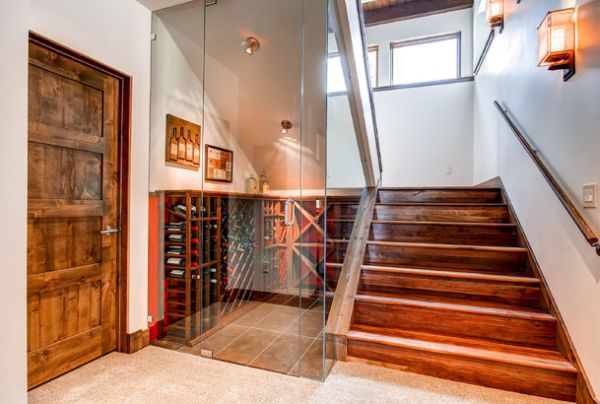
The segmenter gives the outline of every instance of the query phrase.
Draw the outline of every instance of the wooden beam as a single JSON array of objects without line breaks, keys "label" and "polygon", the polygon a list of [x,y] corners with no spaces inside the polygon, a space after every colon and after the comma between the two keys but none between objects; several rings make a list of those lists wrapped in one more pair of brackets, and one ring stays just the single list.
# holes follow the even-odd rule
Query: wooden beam
[{"label": "wooden beam", "polygon": [[354,303],[358,288],[372,217],[373,212],[377,197],[377,187],[365,188],[362,196],[356,217],[356,222],[351,235],[338,282],[337,287],[326,326],[327,340],[332,343],[335,359],[346,361],[346,338],[351,325],[354,308]]},{"label": "wooden beam", "polygon": [[473,7],[473,0],[429,0],[425,1],[414,1],[386,7],[368,10],[365,10],[365,24],[368,26],[421,17],[441,13],[460,10]]}]

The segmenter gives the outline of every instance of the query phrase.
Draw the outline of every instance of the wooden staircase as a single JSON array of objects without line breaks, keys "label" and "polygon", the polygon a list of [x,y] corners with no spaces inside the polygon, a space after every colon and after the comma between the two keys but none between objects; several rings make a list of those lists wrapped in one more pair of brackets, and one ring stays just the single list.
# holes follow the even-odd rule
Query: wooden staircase
[{"label": "wooden staircase", "polygon": [[459,381],[552,398],[574,401],[575,397],[577,370],[557,343],[558,325],[543,297],[543,288],[530,253],[500,189],[492,188],[420,189],[380,189],[374,211],[357,294],[355,298],[352,325],[347,337],[347,355],[372,362],[395,365],[415,372]]}]

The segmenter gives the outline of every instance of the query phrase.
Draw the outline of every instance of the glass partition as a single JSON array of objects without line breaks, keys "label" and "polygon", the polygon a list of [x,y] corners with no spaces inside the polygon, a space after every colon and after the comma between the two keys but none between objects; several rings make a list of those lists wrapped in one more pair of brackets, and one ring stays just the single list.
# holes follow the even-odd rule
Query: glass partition
[{"label": "glass partition", "polygon": [[329,240],[327,216],[333,209],[326,195],[327,143],[327,67],[328,15],[327,0],[222,0],[213,1],[193,1],[153,13],[151,164],[151,253],[150,294],[152,343],[202,356],[296,376],[324,380],[332,362],[327,359],[327,346],[324,332],[327,308],[333,290],[327,281],[327,261],[336,255],[340,262],[340,246]]}]

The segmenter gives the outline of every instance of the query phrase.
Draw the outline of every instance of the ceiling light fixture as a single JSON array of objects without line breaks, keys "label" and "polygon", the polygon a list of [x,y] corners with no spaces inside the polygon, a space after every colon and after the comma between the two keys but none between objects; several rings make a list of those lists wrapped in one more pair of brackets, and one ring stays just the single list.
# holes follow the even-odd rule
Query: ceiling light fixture
[{"label": "ceiling light fixture", "polygon": [[245,53],[249,55],[253,55],[253,54],[257,53],[260,48],[260,43],[257,38],[250,36],[245,39],[241,44],[242,48],[243,48]]}]

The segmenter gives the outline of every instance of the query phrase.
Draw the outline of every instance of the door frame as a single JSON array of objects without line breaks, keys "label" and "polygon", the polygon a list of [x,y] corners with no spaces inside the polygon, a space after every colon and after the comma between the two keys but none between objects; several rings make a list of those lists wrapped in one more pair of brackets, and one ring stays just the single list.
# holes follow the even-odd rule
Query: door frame
[{"label": "door frame", "polygon": [[131,112],[132,88],[132,77],[103,63],[65,46],[37,33],[29,31],[29,42],[42,46],[64,56],[97,70],[114,78],[119,82],[119,110],[118,167],[119,173],[118,198],[119,238],[117,256],[117,338],[117,351],[129,353],[130,349],[128,330],[128,273],[129,251],[128,247],[129,221],[129,199],[130,165]]}]

